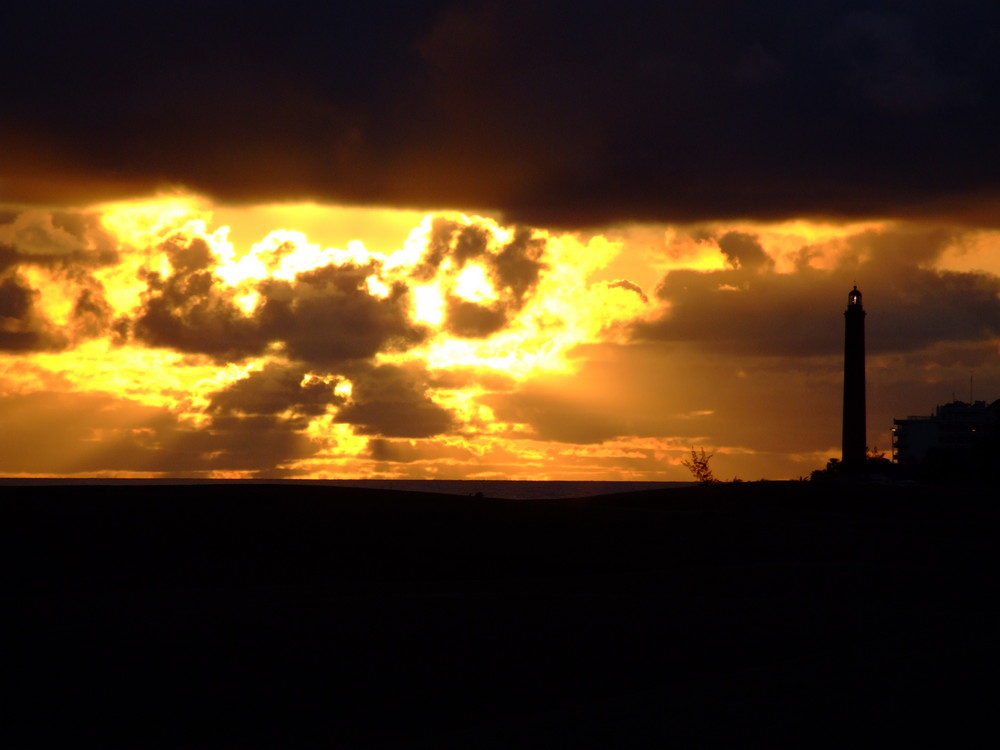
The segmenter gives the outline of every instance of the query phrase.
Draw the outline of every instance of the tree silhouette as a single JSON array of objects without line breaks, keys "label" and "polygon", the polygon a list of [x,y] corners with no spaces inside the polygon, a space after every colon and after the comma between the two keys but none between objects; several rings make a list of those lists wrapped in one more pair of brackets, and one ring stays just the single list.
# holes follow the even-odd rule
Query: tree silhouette
[{"label": "tree silhouette", "polygon": [[690,460],[682,460],[681,464],[687,468],[692,474],[696,481],[703,483],[712,483],[716,481],[712,470],[709,465],[710,460],[715,454],[706,454],[703,448],[698,451],[692,448]]},{"label": "tree silhouette", "polygon": [[880,451],[876,445],[872,448],[866,447],[865,461],[862,467],[850,468],[837,458],[831,458],[824,469],[818,469],[811,472],[810,478],[814,481],[821,481],[845,479],[871,478],[877,476],[888,478],[895,476],[897,467],[886,457],[884,451]]}]

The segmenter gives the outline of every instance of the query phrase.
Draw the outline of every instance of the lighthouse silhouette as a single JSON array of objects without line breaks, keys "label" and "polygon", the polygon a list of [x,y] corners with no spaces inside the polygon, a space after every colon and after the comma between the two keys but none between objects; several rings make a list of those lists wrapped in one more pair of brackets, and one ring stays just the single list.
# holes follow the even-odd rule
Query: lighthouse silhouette
[{"label": "lighthouse silhouette", "polygon": [[848,295],[847,307],[845,311],[845,345],[842,436],[842,463],[847,471],[858,471],[864,466],[866,455],[866,404],[864,319],[866,314],[862,305],[862,294],[855,285]]}]

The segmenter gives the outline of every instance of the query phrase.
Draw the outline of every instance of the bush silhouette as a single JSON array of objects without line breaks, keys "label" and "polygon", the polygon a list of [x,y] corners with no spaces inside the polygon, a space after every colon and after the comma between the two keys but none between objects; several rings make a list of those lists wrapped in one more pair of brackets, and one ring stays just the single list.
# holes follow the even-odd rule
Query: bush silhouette
[{"label": "bush silhouette", "polygon": [[716,481],[712,470],[708,462],[715,454],[706,454],[703,448],[698,451],[692,448],[690,461],[686,459],[681,462],[692,474],[696,481],[703,483],[712,483]]}]

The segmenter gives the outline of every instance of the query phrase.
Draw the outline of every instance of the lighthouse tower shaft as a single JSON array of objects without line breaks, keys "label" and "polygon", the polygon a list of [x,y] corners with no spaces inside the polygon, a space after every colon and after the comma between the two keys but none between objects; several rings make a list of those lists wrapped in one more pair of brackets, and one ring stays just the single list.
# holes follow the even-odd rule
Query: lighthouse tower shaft
[{"label": "lighthouse tower shaft", "polygon": [[866,456],[866,403],[864,310],[861,301],[861,294],[855,286],[848,296],[848,304],[845,313],[845,347],[842,438],[842,460],[845,468],[856,469],[863,467]]}]

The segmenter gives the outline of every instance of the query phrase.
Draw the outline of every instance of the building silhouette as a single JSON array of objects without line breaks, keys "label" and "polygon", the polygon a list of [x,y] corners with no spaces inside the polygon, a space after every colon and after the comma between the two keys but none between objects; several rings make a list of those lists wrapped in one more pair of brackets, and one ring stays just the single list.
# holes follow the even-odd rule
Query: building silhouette
[{"label": "building silhouette", "polygon": [[937,406],[934,413],[928,416],[914,416],[893,420],[893,460],[902,468],[916,471],[922,469],[934,470],[957,469],[968,470],[967,463],[996,462],[995,446],[1000,430],[1000,399],[989,404],[983,400],[970,403],[957,401]]},{"label": "building silhouette", "polygon": [[855,285],[848,295],[847,307],[845,311],[845,345],[842,434],[842,465],[849,471],[861,470],[865,463],[867,446],[866,437],[866,400],[864,319],[866,314],[863,308],[861,293]]}]

